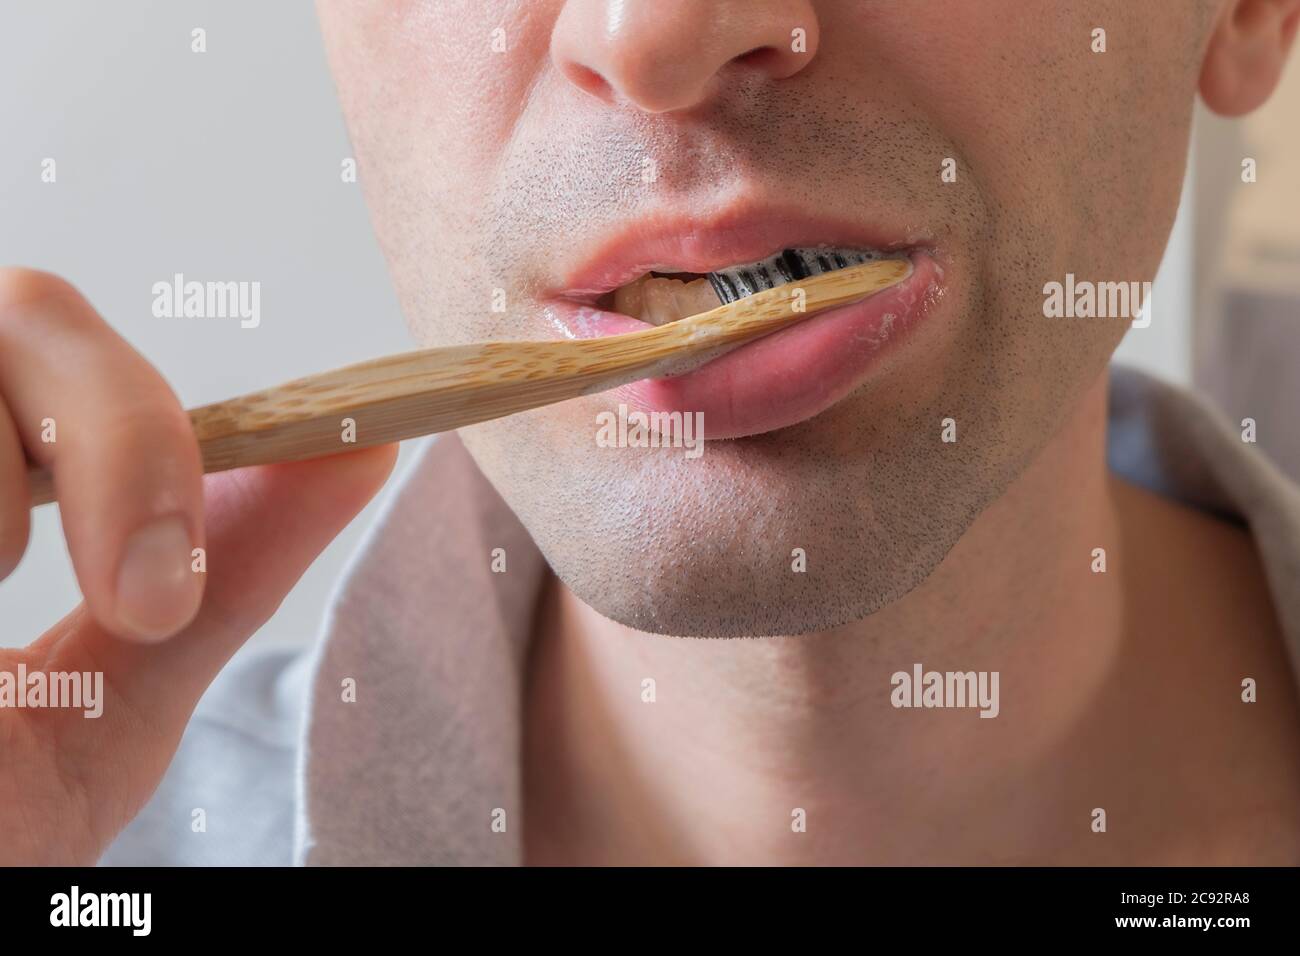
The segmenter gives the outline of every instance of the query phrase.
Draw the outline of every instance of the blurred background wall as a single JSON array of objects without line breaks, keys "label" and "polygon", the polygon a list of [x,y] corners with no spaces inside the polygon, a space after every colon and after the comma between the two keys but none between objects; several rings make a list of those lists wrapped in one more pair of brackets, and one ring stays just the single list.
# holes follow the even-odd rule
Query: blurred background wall
[{"label": "blurred background wall", "polygon": [[[164,374],[186,407],[217,400],[293,377],[412,347],[371,231],[358,184],[342,181],[341,164],[351,153],[325,63],[313,5],[305,0],[138,0],[110,3],[87,0],[4,3],[0,34],[0,263],[48,269],[69,278],[111,323]],[[80,599],[53,507],[37,511],[30,548],[19,570],[0,585],[0,645],[24,645],[74,606]],[[152,285],[179,272],[192,279],[261,282],[261,323],[241,329],[239,319],[162,319],[152,316]],[[313,635],[330,588],[374,504],[316,562],[256,642],[302,642]],[[192,29],[205,28],[207,52],[192,53]],[[55,160],[55,183],[42,182],[45,159]]]},{"label": "blurred background wall", "polygon": [[[1279,89],[1265,107],[1238,121],[1225,120],[1203,111],[1198,118],[1195,142],[1198,174],[1192,196],[1196,219],[1194,250],[1194,380],[1238,423],[1248,417],[1256,420],[1259,446],[1295,478],[1300,481],[1300,342],[1300,167],[1300,56],[1293,54]],[[1243,181],[1243,163],[1253,162],[1254,181]]]},{"label": "blurred background wall", "polygon": [[[359,187],[340,176],[350,151],[325,64],[312,4],[303,0],[135,0],[129,3],[46,0],[5,5],[0,34],[0,262],[48,269],[71,279],[114,326],[163,372],[186,406],[213,401],[304,374],[411,347],[367,220]],[[1118,356],[1174,381],[1189,382],[1194,371],[1230,408],[1252,409],[1260,420],[1264,446],[1286,430],[1285,403],[1269,396],[1279,382],[1294,410],[1298,258],[1295,166],[1298,73],[1293,62],[1284,96],[1243,124],[1201,120],[1184,201],[1156,287],[1152,326],[1130,331]],[[36,514],[30,550],[18,571],[0,586],[0,646],[25,645],[80,600],[53,508]],[[158,319],[151,314],[152,285],[179,273],[198,280],[259,281],[262,288],[262,324],[245,330],[237,320]],[[330,588],[377,506],[376,502],[315,563],[255,643],[303,642],[315,633]],[[1259,182],[1241,184],[1240,159],[1249,152],[1259,159]],[[193,29],[206,30],[206,53],[192,53]]]}]

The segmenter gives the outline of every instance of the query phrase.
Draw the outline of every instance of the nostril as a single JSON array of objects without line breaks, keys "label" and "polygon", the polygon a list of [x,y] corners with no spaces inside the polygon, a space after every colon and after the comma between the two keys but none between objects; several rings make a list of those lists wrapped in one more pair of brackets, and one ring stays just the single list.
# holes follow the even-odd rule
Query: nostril
[{"label": "nostril", "polygon": [[568,80],[584,92],[605,101],[611,101],[613,97],[613,91],[611,85],[597,72],[581,64],[570,61],[564,65],[563,70]]},{"label": "nostril", "polygon": [[774,65],[780,58],[780,53],[774,48],[770,46],[761,46],[748,51],[733,58],[731,62],[735,64],[762,69],[766,69]]}]

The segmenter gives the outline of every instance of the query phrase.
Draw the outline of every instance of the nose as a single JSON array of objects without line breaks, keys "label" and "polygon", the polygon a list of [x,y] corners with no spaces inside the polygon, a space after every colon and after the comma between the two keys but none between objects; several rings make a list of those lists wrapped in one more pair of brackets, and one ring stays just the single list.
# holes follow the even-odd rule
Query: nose
[{"label": "nose", "polygon": [[550,51],[554,63],[571,84],[609,103],[626,102],[650,114],[686,110],[706,102],[720,87],[728,71],[757,71],[773,81],[788,78],[806,67],[816,54],[819,31],[811,0],[566,0],[553,30]]}]

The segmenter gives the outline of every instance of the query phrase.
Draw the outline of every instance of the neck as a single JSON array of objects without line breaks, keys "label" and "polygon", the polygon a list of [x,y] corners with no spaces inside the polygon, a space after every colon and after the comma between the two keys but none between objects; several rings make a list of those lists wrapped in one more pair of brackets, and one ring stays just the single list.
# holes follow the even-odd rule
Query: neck
[{"label": "neck", "polygon": [[[1003,498],[988,507],[922,587],[865,620],[827,632],[768,639],[694,640],[644,634],[599,616],[554,579],[542,603],[531,674],[530,726],[546,729],[528,742],[529,855],[540,861],[679,863],[918,863],[1027,861],[1060,841],[1059,807],[1043,793],[1065,793],[1070,777],[1057,762],[1098,696],[1118,653],[1124,624],[1123,588],[1118,573],[1092,574],[1093,549],[1105,547],[1107,565],[1122,567],[1115,500],[1105,461],[1105,375]],[[963,707],[899,707],[921,693],[893,677],[901,672],[911,680],[916,664],[925,672],[974,672],[997,677],[997,716],[981,719],[978,698]],[[980,821],[980,826],[951,826],[962,819]]]}]

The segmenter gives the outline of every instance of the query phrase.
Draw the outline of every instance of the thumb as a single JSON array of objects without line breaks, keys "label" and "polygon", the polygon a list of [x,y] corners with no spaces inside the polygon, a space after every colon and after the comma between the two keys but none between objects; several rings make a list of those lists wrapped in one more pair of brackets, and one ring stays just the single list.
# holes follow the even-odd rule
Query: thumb
[{"label": "thumb", "polygon": [[[66,832],[50,845],[65,846],[70,858],[92,860],[139,810],[161,779],[199,697],[237,648],[271,616],[289,590],[319,553],[381,487],[395,462],[395,446],[384,446],[313,461],[277,465],[207,476],[204,486],[207,580],[201,609],[188,627],[162,644],[142,644],[120,640],[101,628],[82,605],[22,653],[38,667],[50,672],[100,672],[103,676],[100,716],[86,720],[76,711],[43,710],[40,740],[50,741],[51,752],[25,755],[35,766],[54,761],[62,780],[36,779],[20,781],[39,793],[35,802],[48,814],[56,782],[78,797],[78,840]],[[36,818],[35,806],[23,811]]]}]

